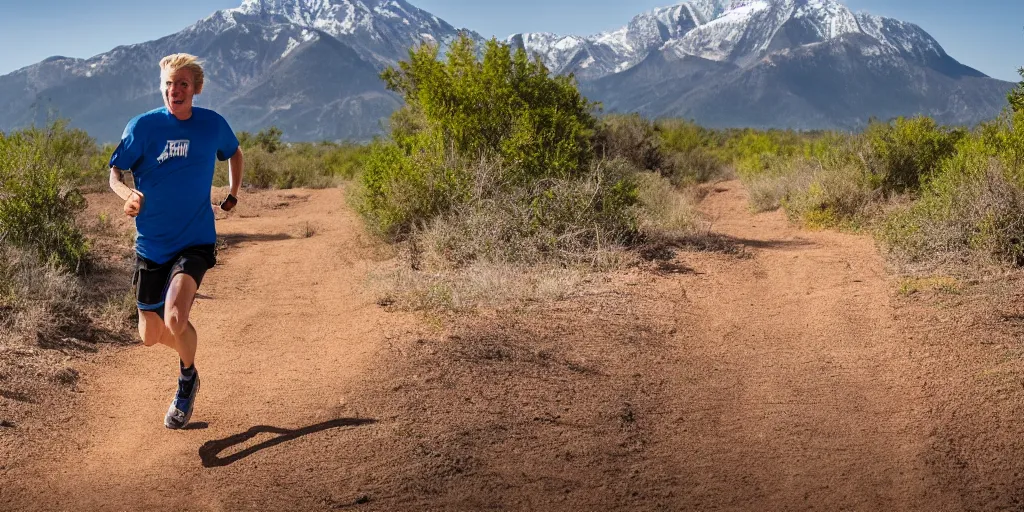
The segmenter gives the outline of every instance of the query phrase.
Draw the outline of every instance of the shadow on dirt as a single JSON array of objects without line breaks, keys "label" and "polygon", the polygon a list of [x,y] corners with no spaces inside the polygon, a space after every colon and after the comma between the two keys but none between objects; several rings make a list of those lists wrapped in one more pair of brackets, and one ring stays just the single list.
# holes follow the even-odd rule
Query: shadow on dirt
[{"label": "shadow on dirt", "polygon": [[748,249],[773,249],[786,250],[816,245],[811,241],[799,238],[788,240],[760,240],[737,237],[716,233],[699,233],[678,237],[670,237],[650,240],[638,248],[640,257],[647,261],[669,261],[673,259],[678,251],[693,252],[713,252],[745,258],[753,257]]},{"label": "shadow on dirt", "polygon": [[[374,419],[341,418],[298,429],[286,429],[262,425],[252,427],[248,431],[222,439],[208,441],[199,448],[199,455],[202,461],[202,465],[207,468],[226,466],[264,449],[307,435],[335,428],[350,426],[361,426],[377,423]],[[243,443],[263,433],[281,434],[279,436],[244,449],[227,457],[220,457],[220,453],[230,448]]]},{"label": "shadow on dirt", "polygon": [[229,248],[234,247],[240,244],[245,243],[267,242],[288,240],[295,238],[291,235],[286,233],[267,234],[259,233],[232,233],[228,234],[218,234],[218,238],[217,243],[218,249]]}]

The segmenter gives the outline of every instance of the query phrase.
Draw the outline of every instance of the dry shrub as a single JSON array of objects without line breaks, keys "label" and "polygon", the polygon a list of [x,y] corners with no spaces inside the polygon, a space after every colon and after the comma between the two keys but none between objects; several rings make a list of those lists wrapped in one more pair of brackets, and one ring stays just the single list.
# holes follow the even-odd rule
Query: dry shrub
[{"label": "dry shrub", "polygon": [[687,237],[701,229],[704,223],[698,213],[696,206],[697,201],[692,191],[682,191],[676,188],[669,179],[653,173],[641,173],[638,177],[638,191],[641,205],[640,222],[640,231],[648,238],[666,239]]},{"label": "dry shrub", "polygon": [[72,315],[81,309],[77,299],[81,296],[80,285],[76,278],[53,264],[43,266],[37,257],[25,251],[9,247],[0,246],[0,324],[5,335],[0,340],[4,343],[18,343],[51,333],[62,323],[59,317]]},{"label": "dry shrub", "polygon": [[[515,196],[483,199],[457,209],[417,231],[407,244],[410,266],[378,277],[378,287],[385,303],[412,310],[464,311],[479,308],[495,308],[562,299],[577,293],[598,272],[620,269],[637,263],[641,255],[611,234],[601,230],[602,223],[589,217],[593,211],[581,197],[589,201],[598,196],[599,178],[585,182],[576,181],[549,184],[564,204],[555,210],[546,204],[545,212],[559,211],[561,218],[578,229],[557,231],[537,222],[530,204]],[[632,220],[645,243],[671,247],[690,246],[703,224],[696,211],[694,197],[675,188],[669,180],[654,173],[638,173],[636,177],[638,200]]]},{"label": "dry shrub", "polygon": [[878,195],[869,175],[863,168],[852,164],[835,164],[823,165],[820,160],[808,158],[777,158],[769,161],[766,172],[745,175],[744,180],[750,194],[750,204],[755,211],[771,211],[782,207],[791,218],[811,227],[835,227],[856,225],[866,220],[866,213]]},{"label": "dry shrub", "polygon": [[781,160],[777,163],[773,163],[771,167],[778,170],[774,172],[768,172],[757,174],[742,174],[743,181],[749,193],[751,207],[756,212],[773,211],[780,208],[794,196],[808,189],[814,181],[819,169],[809,161],[803,160],[793,161]]},{"label": "dry shrub", "polygon": [[954,183],[947,184],[941,190],[899,210],[891,215],[879,234],[890,256],[909,272],[928,272],[938,270],[960,273],[981,268],[1006,265],[1018,267],[1024,265],[1024,188],[1008,176],[1000,163],[992,159],[983,172],[972,177],[967,173]]},{"label": "dry shrub", "polygon": [[540,265],[528,266],[479,262],[461,268],[430,272],[418,271],[407,267],[375,277],[377,292],[382,299],[378,302],[409,310],[463,312],[486,308],[513,307],[533,302],[545,302],[564,299],[573,295],[586,283],[593,271],[590,267],[567,267],[555,265]]}]

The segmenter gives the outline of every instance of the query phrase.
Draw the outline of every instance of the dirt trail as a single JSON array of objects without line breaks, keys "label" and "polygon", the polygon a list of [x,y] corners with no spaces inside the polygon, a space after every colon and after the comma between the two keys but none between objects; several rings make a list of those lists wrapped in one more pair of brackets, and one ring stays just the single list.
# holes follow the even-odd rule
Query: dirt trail
[{"label": "dirt trail", "polygon": [[[219,265],[206,276],[192,315],[201,335],[196,364],[203,379],[191,430],[168,433],[160,421],[175,390],[176,356],[165,348],[133,348],[83,370],[87,398],[73,424],[52,426],[63,431],[69,428],[68,442],[39,457],[35,464],[9,471],[5,476],[14,485],[0,490],[0,502],[29,507],[114,510],[190,508],[219,509],[221,500],[248,493],[255,485],[286,486],[286,481],[269,482],[228,474],[207,474],[196,452],[206,441],[243,433],[256,426],[296,429],[331,421],[343,423],[360,413],[345,409],[345,387],[361,374],[386,334],[406,327],[399,315],[385,315],[364,288],[367,271],[373,264],[373,244],[363,237],[358,218],[345,207],[341,190],[266,194],[253,198],[258,204],[218,223],[218,230],[227,244]],[[277,437],[269,432],[255,436],[248,446]],[[344,437],[343,429],[336,429],[325,436]]]},{"label": "dirt trail", "polygon": [[[1004,429],[1021,412],[1018,382],[982,389],[975,377],[996,355],[956,341],[959,331],[936,332],[926,344],[908,332],[928,319],[901,317],[877,251],[868,237],[795,229],[778,213],[751,215],[739,182],[720,183],[701,206],[715,220],[714,229],[745,248],[750,257],[713,253],[679,253],[673,260],[600,279],[585,294],[562,302],[460,318],[447,331],[426,327],[419,317],[380,308],[363,285],[366,272],[383,264],[338,190],[262,194],[254,217],[240,214],[219,222],[228,244],[222,262],[204,284],[194,313],[201,337],[198,361],[204,381],[192,430],[168,433],[160,423],[174,386],[174,357],[168,351],[132,347],[86,368],[82,406],[43,445],[0,474],[0,509],[193,510],[599,510],[918,510],[1011,509],[1021,504],[1019,428],[992,433],[992,422],[964,422],[956,416],[997,417]],[[941,358],[921,351],[930,344],[941,345]]]},{"label": "dirt trail", "polygon": [[870,237],[828,232],[808,232],[791,227],[781,212],[753,216],[746,212],[746,193],[738,182],[721,184],[702,207],[715,220],[714,229],[753,250],[753,257],[739,262],[705,257],[697,274],[688,277],[688,296],[696,308],[698,329],[685,336],[679,348],[692,356],[685,359],[682,414],[676,426],[688,434],[679,448],[680,464],[700,471],[691,471],[693,505],[771,509],[810,508],[869,510],[957,510],[956,495],[940,484],[929,465],[928,410],[931,405],[919,363],[912,356],[907,334],[900,329],[881,259]]}]

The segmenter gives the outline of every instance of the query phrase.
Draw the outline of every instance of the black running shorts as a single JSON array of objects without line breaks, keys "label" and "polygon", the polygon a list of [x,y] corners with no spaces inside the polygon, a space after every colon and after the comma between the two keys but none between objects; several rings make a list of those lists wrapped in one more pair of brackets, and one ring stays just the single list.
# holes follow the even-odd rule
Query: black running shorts
[{"label": "black running shorts", "polygon": [[136,293],[138,310],[156,312],[163,317],[167,291],[174,276],[180,273],[184,273],[191,276],[199,286],[207,270],[216,264],[215,245],[201,245],[187,248],[162,265],[137,255],[133,278],[133,283]]}]

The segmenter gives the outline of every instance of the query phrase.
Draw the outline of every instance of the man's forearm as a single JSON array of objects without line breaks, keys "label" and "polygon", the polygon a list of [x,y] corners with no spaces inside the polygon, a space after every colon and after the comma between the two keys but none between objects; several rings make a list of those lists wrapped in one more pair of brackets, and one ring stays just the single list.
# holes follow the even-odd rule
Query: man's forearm
[{"label": "man's forearm", "polygon": [[243,173],[244,159],[241,148],[239,147],[235,154],[229,159],[229,176],[230,194],[237,196],[241,183]]},{"label": "man's forearm", "polygon": [[127,200],[134,190],[123,183],[123,171],[113,166],[111,169],[109,181],[110,188],[123,200]]}]

